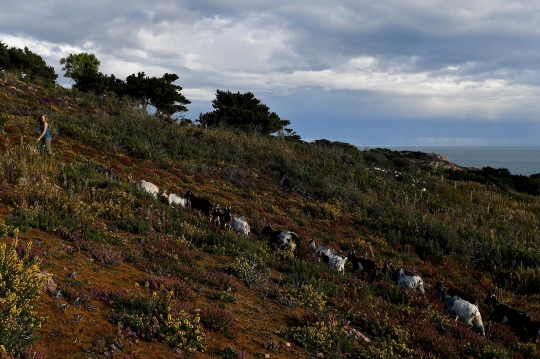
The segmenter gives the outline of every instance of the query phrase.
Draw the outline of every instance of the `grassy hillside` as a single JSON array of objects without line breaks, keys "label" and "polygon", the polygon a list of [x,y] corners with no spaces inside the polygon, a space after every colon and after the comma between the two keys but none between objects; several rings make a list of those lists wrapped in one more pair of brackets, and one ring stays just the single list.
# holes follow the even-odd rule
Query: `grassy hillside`
[{"label": "grassy hillside", "polygon": [[[464,170],[433,155],[375,150],[360,150],[348,144],[323,140],[307,143],[272,137],[243,134],[232,129],[210,130],[161,122],[125,99],[95,97],[60,88],[47,90],[8,74],[0,87],[0,209],[0,232],[10,266],[0,266],[1,274],[11,289],[13,303],[25,303],[27,310],[4,311],[4,318],[12,318],[17,331],[0,331],[0,342],[9,357],[68,358],[162,358],[185,357],[216,358],[273,358],[314,357],[320,354],[327,358],[539,358],[538,344],[517,336],[507,325],[489,321],[490,308],[482,300],[494,289],[500,301],[540,321],[540,273],[538,180],[488,168],[481,171]],[[422,275],[427,295],[405,292],[382,275],[371,283],[347,263],[344,275],[319,262],[307,244],[310,238],[343,254],[353,249],[380,264],[388,261]],[[175,209],[139,190],[129,179],[150,181],[170,193],[184,194],[188,188],[246,218],[252,229],[251,238],[222,229],[189,209]],[[433,287],[439,280],[477,296],[486,331],[486,338],[445,313],[443,302],[434,295]],[[302,238],[295,254],[275,247],[261,231],[266,224],[295,232]],[[53,134],[54,158],[40,157],[36,150],[37,115],[47,113]],[[30,274],[41,271],[51,280],[43,293]],[[101,170],[112,165],[112,177]],[[24,274],[25,281],[8,282]],[[0,286],[0,297],[9,292]]]}]

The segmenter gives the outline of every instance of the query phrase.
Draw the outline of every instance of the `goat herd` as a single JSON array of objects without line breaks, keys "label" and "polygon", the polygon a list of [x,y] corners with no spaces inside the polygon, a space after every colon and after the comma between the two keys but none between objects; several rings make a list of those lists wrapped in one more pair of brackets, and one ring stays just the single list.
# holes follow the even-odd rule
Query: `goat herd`
[{"label": "goat herd", "polygon": [[[424,286],[421,277],[409,271],[402,269],[395,269],[390,262],[385,263],[382,269],[377,266],[374,261],[365,258],[357,257],[354,251],[349,252],[346,257],[342,257],[335,249],[317,245],[314,239],[309,240],[309,246],[314,252],[316,257],[338,272],[343,272],[347,259],[353,264],[353,271],[358,270],[363,274],[368,274],[370,283],[380,273],[387,276],[401,288],[411,291],[417,291],[423,295],[425,294]],[[162,192],[161,199],[173,207],[191,208],[196,210],[208,217],[210,222],[224,229],[232,229],[245,235],[250,236],[250,227],[245,218],[233,214],[230,207],[221,208],[216,204],[207,199],[195,196],[189,189],[184,196]],[[437,297],[444,301],[445,310],[455,316],[456,321],[459,317],[469,327],[475,326],[485,337],[485,331],[478,305],[478,301],[470,294],[454,289],[445,287],[443,282],[438,282],[435,287]],[[485,304],[491,306],[493,310],[490,316],[491,321],[508,324],[523,341],[531,340],[536,341],[540,336],[540,322],[531,320],[529,316],[497,301],[494,292],[490,292],[484,301]],[[262,233],[270,238],[270,242],[276,244],[283,249],[295,252],[299,239],[298,235],[292,231],[282,230],[272,230],[272,226],[266,225]],[[160,196],[158,187],[152,183],[142,180],[137,182],[138,188],[154,195],[156,198]]]}]

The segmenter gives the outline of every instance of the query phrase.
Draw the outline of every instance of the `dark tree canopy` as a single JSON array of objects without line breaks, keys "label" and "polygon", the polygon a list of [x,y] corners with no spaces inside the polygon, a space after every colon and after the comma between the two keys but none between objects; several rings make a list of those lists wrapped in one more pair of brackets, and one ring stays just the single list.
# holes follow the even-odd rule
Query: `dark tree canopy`
[{"label": "dark tree canopy", "polygon": [[0,70],[6,70],[10,69],[10,60],[9,49],[1,40],[0,43]]},{"label": "dark tree canopy", "polygon": [[96,74],[88,74],[80,77],[77,83],[72,87],[78,90],[84,92],[92,92],[98,96],[102,96],[109,92],[113,92],[117,93],[123,89],[124,83],[121,79],[117,79],[114,75],[109,76],[100,72]]},{"label": "dark tree canopy", "polygon": [[243,94],[217,90],[216,98],[212,103],[215,111],[201,115],[198,120],[202,125],[214,127],[223,125],[235,127],[247,132],[255,131],[264,134],[270,134],[284,130],[285,126],[289,125],[291,121],[285,120],[281,120],[275,112],[270,112],[269,107],[262,103],[250,92]]},{"label": "dark tree canopy", "polygon": [[133,98],[137,100],[146,108],[149,103],[149,95],[150,91],[148,82],[148,78],[144,72],[138,72],[138,75],[133,74],[128,76],[126,79],[122,94]]},{"label": "dark tree canopy", "polygon": [[145,107],[150,105],[155,107],[159,115],[170,117],[174,114],[189,111],[185,105],[192,103],[180,93],[182,87],[172,83],[180,78],[176,74],[165,73],[161,78],[151,77],[147,77],[144,72],[139,72],[137,75],[133,74],[127,77],[123,93],[122,94],[135,98]]},{"label": "dark tree canopy", "polygon": [[32,80],[42,80],[45,85],[53,85],[58,76],[55,72],[53,67],[47,65],[42,57],[32,52],[25,46],[24,50],[13,47],[9,48],[4,43],[0,41],[0,70],[9,70],[23,72]]}]

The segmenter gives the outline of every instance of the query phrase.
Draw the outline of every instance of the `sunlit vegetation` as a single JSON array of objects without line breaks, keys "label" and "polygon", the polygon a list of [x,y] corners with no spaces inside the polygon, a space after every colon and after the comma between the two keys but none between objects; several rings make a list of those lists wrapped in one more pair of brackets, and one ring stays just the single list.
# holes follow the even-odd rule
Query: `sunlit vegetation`
[{"label": "sunlit vegetation", "polygon": [[[489,321],[490,308],[482,302],[488,292],[495,289],[503,302],[540,320],[540,257],[538,179],[512,175],[501,169],[456,170],[429,155],[357,148],[344,143],[319,140],[311,143],[218,127],[209,128],[171,123],[146,113],[134,101],[110,95],[100,97],[60,88],[42,88],[13,73],[7,73],[0,87],[0,206],[4,217],[0,224],[4,255],[12,264],[0,267],[0,276],[19,276],[13,289],[0,289],[0,300],[17,300],[12,292],[24,293],[24,303],[9,314],[13,329],[8,336],[0,323],[0,343],[5,356],[41,356],[29,349],[31,344],[56,357],[54,343],[63,339],[45,325],[75,308],[66,328],[100,312],[102,340],[82,333],[65,345],[66,358],[87,352],[117,354],[135,358],[142,341],[170,353],[202,352],[215,357],[253,357],[275,351],[275,357],[313,356],[322,352],[325,357],[406,358],[530,358],[539,357],[538,343],[520,339],[509,326]],[[422,275],[427,295],[405,292],[381,274],[372,282],[352,270],[348,262],[342,275],[316,259],[307,242],[310,238],[345,255],[351,249],[381,265],[387,261]],[[128,178],[149,180],[168,193],[184,194],[188,189],[248,219],[252,237],[222,229],[190,209],[175,209],[137,188]],[[445,313],[443,301],[435,297],[432,287],[440,280],[477,296],[486,331],[486,337]],[[36,116],[44,111],[49,116],[53,138],[54,158],[40,157],[35,147]],[[296,232],[302,238],[295,253],[280,249],[261,233],[266,224]],[[45,233],[51,238],[46,251],[35,251],[39,243],[29,234],[23,256],[15,254],[17,229],[24,233]],[[54,274],[59,288],[39,294],[39,283],[31,276],[41,269]],[[53,300],[48,319],[36,314],[39,296]],[[112,174],[103,173],[100,166],[112,166]]]},{"label": "sunlit vegetation", "polygon": [[44,278],[38,276],[40,260],[38,256],[31,256],[28,251],[19,257],[16,247],[18,239],[18,229],[14,229],[14,240],[9,249],[5,244],[0,244],[0,354],[5,355],[23,354],[28,355],[36,355],[28,350],[30,345],[37,340],[36,331],[40,328],[44,318],[39,316],[36,310]]}]

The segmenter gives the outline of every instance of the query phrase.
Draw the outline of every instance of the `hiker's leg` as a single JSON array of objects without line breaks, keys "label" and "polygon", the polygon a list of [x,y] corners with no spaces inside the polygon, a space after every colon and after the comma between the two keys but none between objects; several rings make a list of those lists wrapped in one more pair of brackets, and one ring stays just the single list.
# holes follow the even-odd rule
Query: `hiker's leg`
[{"label": "hiker's leg", "polygon": [[38,147],[39,154],[42,155],[43,155],[43,151],[45,144],[43,137],[38,143],[37,147]]},{"label": "hiker's leg", "polygon": [[45,144],[46,150],[49,156],[52,156],[51,141],[51,137],[49,137],[45,139]]}]

